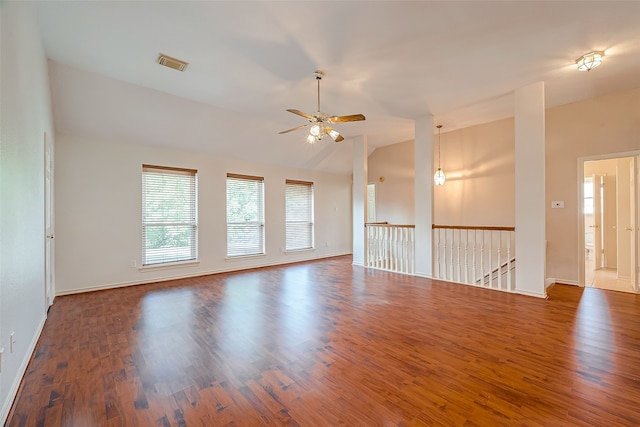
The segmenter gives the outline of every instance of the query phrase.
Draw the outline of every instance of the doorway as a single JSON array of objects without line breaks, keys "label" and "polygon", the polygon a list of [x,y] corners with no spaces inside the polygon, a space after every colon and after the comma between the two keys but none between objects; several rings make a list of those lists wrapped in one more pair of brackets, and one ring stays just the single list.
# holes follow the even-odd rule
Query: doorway
[{"label": "doorway", "polygon": [[583,274],[585,286],[634,293],[638,293],[638,233],[637,229],[638,219],[638,171],[638,154],[625,156],[588,160],[584,160],[582,166],[582,211],[583,237],[584,267]]}]

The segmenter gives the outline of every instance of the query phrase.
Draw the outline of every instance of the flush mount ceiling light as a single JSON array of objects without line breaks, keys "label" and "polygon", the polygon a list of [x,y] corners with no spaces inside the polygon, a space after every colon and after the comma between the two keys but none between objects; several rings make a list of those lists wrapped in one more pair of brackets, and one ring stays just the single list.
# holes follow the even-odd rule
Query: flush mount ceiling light
[{"label": "flush mount ceiling light", "polygon": [[436,186],[441,186],[445,183],[446,177],[440,166],[440,144],[441,146],[440,140],[441,136],[440,134],[442,126],[443,125],[437,125],[438,131],[438,168],[435,174],[434,175],[434,182]]},{"label": "flush mount ceiling light", "polygon": [[594,51],[581,56],[576,62],[579,71],[589,71],[594,68],[598,66],[602,63],[602,59],[604,55],[604,51]]}]

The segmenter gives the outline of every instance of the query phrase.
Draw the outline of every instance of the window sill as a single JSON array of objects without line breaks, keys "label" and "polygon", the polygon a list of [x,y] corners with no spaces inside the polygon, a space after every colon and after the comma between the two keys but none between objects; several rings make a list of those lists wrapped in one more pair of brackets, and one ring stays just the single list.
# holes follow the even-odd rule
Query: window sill
[{"label": "window sill", "polygon": [[167,263],[146,265],[138,268],[140,272],[145,272],[157,270],[172,269],[193,266],[201,264],[199,260],[191,260],[187,261],[184,261]]},{"label": "window sill", "polygon": [[308,252],[313,252],[317,249],[313,248],[305,248],[305,249],[287,250],[284,251],[285,254],[294,254]]},{"label": "window sill", "polygon": [[225,257],[225,261],[237,261],[255,258],[261,258],[266,257],[266,253],[262,253],[264,254],[241,255],[235,256],[228,257],[230,256]]}]

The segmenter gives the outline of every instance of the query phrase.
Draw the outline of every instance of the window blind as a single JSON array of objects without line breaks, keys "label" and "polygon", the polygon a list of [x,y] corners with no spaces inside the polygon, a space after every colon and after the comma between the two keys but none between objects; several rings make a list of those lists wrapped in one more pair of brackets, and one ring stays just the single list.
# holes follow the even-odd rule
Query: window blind
[{"label": "window blind", "polygon": [[227,256],[232,257],[265,254],[264,195],[264,178],[245,175],[227,174]]},{"label": "window blind", "polygon": [[147,165],[142,165],[142,265],[150,265],[193,260],[197,259],[197,170]]},{"label": "window blind", "polygon": [[310,249],[314,247],[314,210],[313,183],[309,182],[290,180],[286,180],[285,202],[286,204],[286,250],[291,251],[295,250]]}]

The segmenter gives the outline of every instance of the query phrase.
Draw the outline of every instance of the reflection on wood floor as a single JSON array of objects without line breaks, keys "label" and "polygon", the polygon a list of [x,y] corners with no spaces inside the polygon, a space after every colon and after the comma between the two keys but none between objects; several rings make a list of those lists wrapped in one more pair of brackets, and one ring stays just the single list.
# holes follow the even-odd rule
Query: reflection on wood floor
[{"label": "reflection on wood floor", "polygon": [[617,277],[617,269],[603,268],[594,271],[590,282],[587,282],[587,286],[608,290],[636,293],[633,285],[631,279],[621,279]]},{"label": "reflection on wood floor", "polygon": [[165,282],[56,298],[7,423],[11,426],[256,426],[260,425],[347,426],[469,425],[484,426],[609,426],[640,425],[640,356],[640,296],[564,285],[551,286],[547,300],[352,266],[350,256],[319,261]]}]

